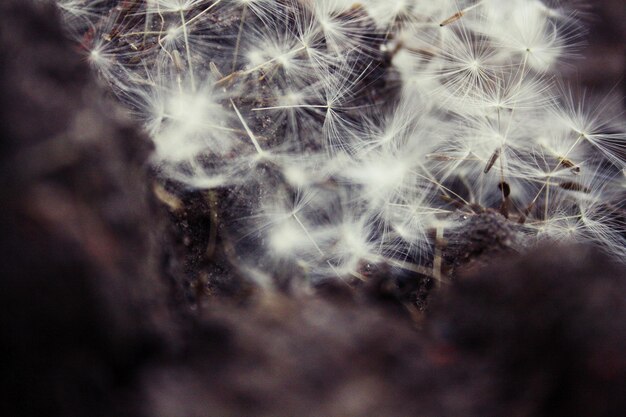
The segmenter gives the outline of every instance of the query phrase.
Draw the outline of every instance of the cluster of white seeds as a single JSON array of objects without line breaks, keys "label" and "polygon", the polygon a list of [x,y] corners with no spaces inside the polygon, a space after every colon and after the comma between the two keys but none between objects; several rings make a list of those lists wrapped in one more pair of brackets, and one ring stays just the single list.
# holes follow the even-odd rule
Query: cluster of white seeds
[{"label": "cluster of white seeds", "polygon": [[260,282],[277,274],[288,274],[312,282],[325,278],[362,278],[364,265],[384,263],[391,268],[405,268],[440,277],[439,263],[432,260],[438,245],[467,219],[485,210],[496,210],[527,234],[529,243],[549,240],[594,242],[626,260],[625,162],[626,138],[624,123],[614,105],[592,102],[560,81],[556,73],[562,62],[573,55],[583,29],[576,8],[538,0],[57,0],[67,26],[95,70],[144,125],[155,145],[154,164],[166,178],[192,188],[218,192],[225,235],[237,264]]}]

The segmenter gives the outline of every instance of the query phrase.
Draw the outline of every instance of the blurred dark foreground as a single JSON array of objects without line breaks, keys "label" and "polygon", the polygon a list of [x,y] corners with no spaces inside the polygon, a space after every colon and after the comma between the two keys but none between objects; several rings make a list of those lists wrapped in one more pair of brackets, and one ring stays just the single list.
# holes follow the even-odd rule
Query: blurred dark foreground
[{"label": "blurred dark foreground", "polygon": [[[457,249],[471,261],[458,267],[452,284],[432,291],[427,300],[407,299],[403,286],[386,278],[383,270],[358,289],[329,284],[312,294],[259,293],[236,276],[221,284],[218,266],[203,265],[197,247],[207,244],[189,230],[200,227],[206,235],[205,207],[193,197],[185,210],[174,214],[160,202],[147,161],[151,145],[102,93],[83,62],[63,37],[53,10],[45,6],[30,6],[20,1],[4,1],[0,7],[0,99],[2,139],[0,147],[0,258],[2,267],[1,324],[3,401],[0,409],[3,416],[338,416],[513,416],[518,417],[621,416],[626,408],[626,271],[595,251],[586,247],[543,248],[520,257],[498,240],[484,240],[485,223],[495,236],[514,232],[494,214],[486,214],[468,234],[466,246]],[[606,65],[579,73],[584,82],[601,90],[615,86],[618,64],[623,20],[617,25],[595,25],[590,38],[604,41]],[[587,61],[595,62],[600,48],[593,48]]]}]

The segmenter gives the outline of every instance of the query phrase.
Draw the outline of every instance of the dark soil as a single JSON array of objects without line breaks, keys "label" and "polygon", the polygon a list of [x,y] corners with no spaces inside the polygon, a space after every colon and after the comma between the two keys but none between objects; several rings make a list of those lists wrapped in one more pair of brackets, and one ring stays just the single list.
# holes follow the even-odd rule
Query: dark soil
[{"label": "dark soil", "polygon": [[258,291],[231,263],[220,232],[215,203],[229,195],[187,191],[173,184],[162,183],[146,163],[152,147],[137,127],[109,100],[63,35],[53,9],[39,2],[34,6],[21,1],[5,0],[0,6],[0,173],[0,256],[4,288],[0,291],[3,394],[2,415],[11,416],[375,416],[513,416],[517,417],[620,416],[626,408],[626,271],[595,250],[583,247],[547,247],[519,256],[523,241],[519,230],[494,211],[479,214],[442,249],[452,280],[440,284],[418,274],[392,278],[385,266],[368,266],[369,283],[350,287],[327,281],[309,294]]}]

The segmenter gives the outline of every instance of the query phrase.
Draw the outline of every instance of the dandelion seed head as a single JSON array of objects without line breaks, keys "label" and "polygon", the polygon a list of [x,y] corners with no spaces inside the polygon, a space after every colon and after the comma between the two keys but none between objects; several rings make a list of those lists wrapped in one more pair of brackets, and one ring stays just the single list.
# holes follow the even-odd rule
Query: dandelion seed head
[{"label": "dandelion seed head", "polygon": [[559,63],[573,57],[583,26],[575,6],[539,0],[481,0],[477,1],[383,0],[154,0],[134,2],[134,8],[113,8],[109,1],[57,0],[70,33],[95,71],[144,126],[156,146],[152,161],[163,176],[197,190],[222,189],[229,195],[228,201],[220,201],[216,210],[234,224],[224,224],[224,239],[252,280],[267,288],[272,274],[307,276],[310,282],[325,278],[361,277],[363,263],[387,263],[399,268],[412,262],[440,277],[434,259],[439,239],[481,211],[494,210],[522,225],[527,234],[536,240],[593,242],[618,257],[626,255],[624,203],[626,188],[626,130],[614,103],[594,101],[559,81]]}]

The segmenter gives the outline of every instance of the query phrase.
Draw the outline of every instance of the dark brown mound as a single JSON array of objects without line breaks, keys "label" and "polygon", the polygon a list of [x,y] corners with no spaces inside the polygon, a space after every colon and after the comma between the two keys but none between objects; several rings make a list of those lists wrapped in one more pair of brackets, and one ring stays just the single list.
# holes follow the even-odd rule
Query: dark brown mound
[{"label": "dark brown mound", "polygon": [[173,328],[167,305],[169,296],[161,272],[157,231],[161,228],[156,204],[152,203],[145,161],[149,151],[148,141],[138,133],[135,125],[116,114],[116,107],[101,100],[102,92],[92,80],[88,68],[65,40],[53,9],[41,2],[29,7],[30,2],[3,1],[0,7],[0,130],[0,249],[2,269],[1,305],[2,387],[9,387],[10,402],[3,402],[3,415],[107,415],[111,401],[133,381],[135,368],[168,340]]},{"label": "dark brown mound", "polygon": [[493,261],[491,267],[459,279],[435,309],[432,325],[434,339],[444,352],[449,350],[453,377],[449,389],[463,392],[464,405],[449,415],[492,416],[620,416],[626,408],[626,320],[626,272],[594,249],[543,247],[518,259]]}]

